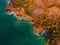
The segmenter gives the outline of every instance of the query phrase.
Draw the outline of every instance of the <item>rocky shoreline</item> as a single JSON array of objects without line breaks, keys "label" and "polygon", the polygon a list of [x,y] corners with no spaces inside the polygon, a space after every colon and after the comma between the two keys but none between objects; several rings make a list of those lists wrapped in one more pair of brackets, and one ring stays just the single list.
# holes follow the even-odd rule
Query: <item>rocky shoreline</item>
[{"label": "rocky shoreline", "polygon": [[[52,36],[53,34],[57,35],[54,33],[59,33],[60,28],[59,30],[60,24],[60,0],[28,0],[30,1],[26,0],[24,1],[20,0],[16,1],[17,0],[10,0],[13,1],[9,3],[6,8],[6,11],[11,12],[13,11],[16,15],[14,16],[18,17],[16,18],[20,20],[23,19],[27,20],[28,19],[33,21],[34,23],[34,28],[36,32],[37,30],[37,33],[41,32],[45,29],[49,29],[51,28],[56,31],[52,31]],[[59,37],[58,35],[57,38]],[[20,3],[21,1],[21,5]],[[54,37],[53,35],[52,37]],[[26,2],[27,2],[27,3],[26,4]],[[33,2],[33,3],[32,4],[32,2]],[[56,29],[53,29],[54,28]],[[50,39],[50,41],[51,41],[51,40]]]}]

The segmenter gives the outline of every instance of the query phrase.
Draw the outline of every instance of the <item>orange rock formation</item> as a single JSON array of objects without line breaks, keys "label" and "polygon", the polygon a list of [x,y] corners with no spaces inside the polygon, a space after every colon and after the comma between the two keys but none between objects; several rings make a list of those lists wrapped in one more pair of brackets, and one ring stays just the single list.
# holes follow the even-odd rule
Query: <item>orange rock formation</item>
[{"label": "orange rock formation", "polygon": [[[17,19],[20,19],[21,16],[26,17],[28,17],[25,19],[29,18],[27,19],[33,20],[34,24],[34,28],[37,33],[41,32],[45,29],[47,28],[56,27],[54,26],[58,27],[60,23],[60,8],[59,10],[60,6],[60,0],[30,0],[28,4],[28,1],[27,3],[25,2],[29,0],[25,0],[24,3],[25,3],[24,5],[22,0],[11,0],[11,1],[7,7],[6,8],[7,11],[11,12],[12,11],[16,13]],[[19,4],[21,5],[19,6],[18,7]],[[19,3],[21,2],[21,4]],[[17,2],[18,2],[18,3],[17,4]],[[32,2],[33,2],[33,3],[32,4]],[[26,12],[27,12],[27,13],[26,14]],[[58,43],[58,45],[59,45],[59,44]]]}]

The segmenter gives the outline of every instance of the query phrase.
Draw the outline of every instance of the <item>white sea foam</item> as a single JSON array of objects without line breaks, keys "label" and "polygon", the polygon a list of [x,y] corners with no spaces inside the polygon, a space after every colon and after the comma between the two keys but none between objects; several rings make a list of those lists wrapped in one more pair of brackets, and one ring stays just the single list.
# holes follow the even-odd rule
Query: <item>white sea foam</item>
[{"label": "white sea foam", "polygon": [[12,12],[7,12],[8,15],[12,15],[12,13],[15,17],[16,16],[15,12],[11,11]]},{"label": "white sea foam", "polygon": [[7,5],[12,1],[10,0],[5,0],[7,1]]}]

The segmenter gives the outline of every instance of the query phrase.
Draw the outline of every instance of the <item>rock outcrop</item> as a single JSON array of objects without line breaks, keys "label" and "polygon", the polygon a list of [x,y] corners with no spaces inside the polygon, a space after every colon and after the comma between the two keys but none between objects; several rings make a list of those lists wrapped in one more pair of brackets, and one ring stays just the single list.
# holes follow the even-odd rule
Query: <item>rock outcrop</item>
[{"label": "rock outcrop", "polygon": [[[51,28],[55,31],[52,31],[52,35],[55,34],[56,35],[55,33],[56,33],[60,34],[59,33],[60,28],[59,30],[60,26],[60,0],[24,0],[26,1],[18,0],[11,0],[11,2],[9,4],[6,8],[7,11],[11,12],[12,11],[16,13],[17,19],[19,19],[20,21],[21,17],[28,17],[25,19],[29,18],[28,19],[32,21],[33,19],[34,27],[35,31],[40,32],[38,31],[39,29],[41,33],[41,30],[48,29],[52,29]],[[56,42],[52,42],[52,45],[55,43]],[[56,36],[53,36],[51,37],[53,38],[54,37]],[[56,38],[60,37],[58,36],[56,37]],[[55,39],[55,38],[53,40],[57,41]],[[51,38],[50,39],[49,37],[50,41],[51,41]],[[24,19],[26,18],[22,18]],[[41,26],[41,29],[40,28]],[[53,29],[54,28],[56,29]]]}]

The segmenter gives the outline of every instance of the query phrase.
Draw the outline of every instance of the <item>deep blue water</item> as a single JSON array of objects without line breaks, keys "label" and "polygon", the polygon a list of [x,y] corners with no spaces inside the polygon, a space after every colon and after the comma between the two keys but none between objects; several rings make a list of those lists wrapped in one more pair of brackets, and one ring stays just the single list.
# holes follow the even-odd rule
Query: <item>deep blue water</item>
[{"label": "deep blue water", "polygon": [[13,15],[8,15],[5,10],[5,8],[7,4],[6,0],[0,0],[0,45],[45,45],[45,37],[44,36],[40,37],[39,37],[36,35],[34,33],[33,25],[28,23],[24,23],[29,21],[20,21],[16,19]]}]

